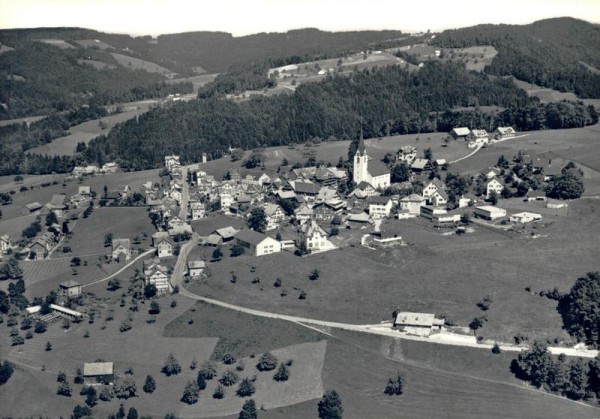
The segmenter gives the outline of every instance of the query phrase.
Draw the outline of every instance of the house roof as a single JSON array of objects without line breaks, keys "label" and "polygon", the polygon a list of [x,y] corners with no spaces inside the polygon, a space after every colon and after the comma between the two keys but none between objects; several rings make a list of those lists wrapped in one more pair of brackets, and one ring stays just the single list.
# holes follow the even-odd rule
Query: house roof
[{"label": "house roof", "polygon": [[282,199],[289,199],[296,198],[296,195],[294,191],[286,191],[280,190],[275,193]]},{"label": "house roof", "polygon": [[215,230],[215,233],[225,239],[230,238],[236,235],[239,232],[235,228],[231,226],[226,227]]},{"label": "house roof", "polygon": [[402,202],[422,202],[426,200],[426,198],[420,195],[414,193],[410,195],[401,199]]},{"label": "house roof", "polygon": [[377,204],[386,205],[391,199],[391,197],[387,196],[373,196],[369,198],[368,202],[371,204]]},{"label": "house roof", "polygon": [[412,169],[423,170],[429,165],[429,160],[418,158],[414,160],[414,161],[411,165],[411,167]]},{"label": "house roof", "polygon": [[235,238],[251,244],[256,245],[260,244],[263,241],[269,237],[264,234],[253,230],[247,229],[242,229],[236,234]]},{"label": "house roof", "polygon": [[200,269],[205,268],[206,264],[204,260],[198,260],[196,261],[189,261],[188,264],[188,268],[191,269]]},{"label": "house roof", "polygon": [[395,324],[398,325],[414,326],[429,327],[433,326],[435,315],[430,313],[401,312],[396,315]]},{"label": "house roof", "polygon": [[112,248],[115,249],[121,246],[125,247],[127,249],[131,248],[130,247],[130,240],[128,239],[113,239],[112,242]]},{"label": "house roof", "polygon": [[451,133],[453,133],[458,136],[466,136],[468,135],[470,131],[469,128],[465,127],[458,127],[460,128],[456,128],[452,129]]},{"label": "house roof", "polygon": [[436,186],[437,190],[443,190],[445,189],[445,185],[437,178],[432,179],[427,185],[428,187],[429,185],[430,184],[434,184],[432,185]]},{"label": "house roof", "polygon": [[495,130],[499,133],[503,135],[510,134],[516,134],[516,131],[511,127],[499,127]]},{"label": "house roof", "polygon": [[60,282],[60,287],[63,288],[71,288],[80,286],[81,285],[77,282],[73,280],[68,280],[61,283]]},{"label": "house roof", "polygon": [[390,171],[385,164],[378,160],[372,160],[368,162],[368,171],[370,175],[375,177],[384,175],[390,173]]},{"label": "house roof", "polygon": [[370,217],[367,213],[363,212],[355,214],[349,214],[347,218],[348,221],[359,222],[368,222],[370,221]]},{"label": "house roof", "polygon": [[278,204],[270,203],[265,203],[263,208],[264,208],[265,215],[270,216],[270,215],[274,215],[277,211],[281,209],[281,208]]},{"label": "house roof", "polygon": [[398,153],[406,154],[410,154],[418,152],[417,151],[416,147],[408,145],[404,145],[406,146],[402,146],[398,151]]},{"label": "house roof", "polygon": [[298,215],[312,215],[313,213],[313,209],[307,205],[305,204],[303,204],[295,210],[295,214]]},{"label": "house roof", "polygon": [[38,202],[34,202],[26,205],[25,206],[28,210],[33,211],[42,208],[42,205]]},{"label": "house roof", "polygon": [[296,193],[309,194],[318,194],[319,191],[321,187],[313,183],[303,182],[297,181],[293,181],[292,185]]},{"label": "house roof", "polygon": [[481,138],[489,136],[486,130],[474,129],[475,130],[471,130],[471,133],[474,137]]},{"label": "house roof", "polygon": [[222,237],[216,234],[212,234],[208,236],[207,236],[204,241],[205,244],[209,244],[217,246],[218,245],[222,242]]},{"label": "house roof", "polygon": [[84,376],[108,375],[113,375],[113,362],[94,362],[92,363],[84,363],[84,368],[83,372]]},{"label": "house roof", "polygon": [[362,181],[357,185],[357,189],[362,190],[370,189],[374,189],[372,185],[369,183],[365,181]]}]

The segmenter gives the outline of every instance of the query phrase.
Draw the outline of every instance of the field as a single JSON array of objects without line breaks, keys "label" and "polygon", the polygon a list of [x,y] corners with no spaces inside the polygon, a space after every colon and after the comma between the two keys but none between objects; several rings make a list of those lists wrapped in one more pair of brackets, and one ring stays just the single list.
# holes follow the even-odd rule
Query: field
[{"label": "field", "polygon": [[134,70],[143,70],[152,73],[158,73],[170,78],[176,75],[173,71],[151,62],[142,59],[136,58],[121,54],[117,53],[110,53],[116,60],[121,66]]},{"label": "field", "polygon": [[120,238],[127,238],[131,239],[137,235],[142,240],[141,244],[137,245],[132,244],[132,248],[146,248],[150,246],[150,237],[155,231],[150,221],[146,208],[116,207],[96,208],[89,218],[79,220],[73,231],[73,238],[65,240],[63,244],[72,248],[77,255],[89,255],[106,254],[110,249],[104,248],[104,238],[106,234],[113,233],[115,239]]},{"label": "field", "polygon": [[18,118],[14,119],[4,120],[0,121],[0,126],[5,126],[15,124],[19,124],[24,122],[29,124],[45,118],[47,116],[32,116],[30,117]]},{"label": "field", "polygon": [[40,39],[39,42],[56,47],[62,49],[74,49],[75,47],[69,43],[63,40],[59,39]]},{"label": "field", "polygon": [[55,139],[50,143],[27,150],[29,153],[53,156],[58,155],[64,155],[71,156],[75,155],[77,144],[80,142],[87,144],[94,138],[100,135],[107,134],[115,125],[136,117],[147,111],[147,109],[138,109],[125,111],[121,113],[89,121],[83,123],[72,127],[68,130],[69,135]]},{"label": "field", "polygon": [[556,90],[535,85],[518,79],[514,79],[515,84],[519,87],[527,92],[529,96],[533,96],[539,98],[541,102],[558,102],[564,100],[569,100],[574,101],[578,100],[577,96],[573,93],[569,92],[560,92]]},{"label": "field", "polygon": [[83,47],[86,48],[96,48],[101,50],[110,49],[115,49],[112,46],[102,41],[89,39],[90,40],[80,40],[74,41]]},{"label": "field", "polygon": [[98,70],[111,69],[117,68],[113,65],[105,63],[105,62],[88,59],[78,59],[77,62],[82,65],[89,65],[93,67]]},{"label": "field", "polygon": [[[541,238],[533,239],[527,235],[516,233],[507,234],[477,227],[473,234],[444,236],[423,219],[394,221],[408,246],[378,252],[358,246],[300,258],[287,252],[256,258],[243,256],[209,264],[213,276],[190,287],[198,294],[249,307],[286,314],[309,315],[313,318],[351,323],[374,323],[389,319],[394,309],[442,314],[461,325],[467,325],[473,318],[482,314],[475,304],[485,296],[492,295],[493,302],[487,314],[489,320],[479,332],[483,337],[510,342],[517,333],[545,339],[568,340],[554,302],[533,294],[557,286],[562,291],[568,290],[578,276],[598,268],[594,249],[598,246],[594,213],[600,209],[600,201],[580,201],[570,203],[569,217],[545,215],[544,226],[537,227]],[[319,281],[308,281],[308,274],[315,268],[320,271]],[[277,277],[283,280],[279,289],[272,285]],[[301,289],[307,293],[307,300],[298,300]],[[251,284],[254,277],[260,277],[260,284]],[[235,284],[230,282],[232,273],[238,277]],[[525,291],[526,286],[531,286],[532,293]],[[288,295],[280,296],[283,289]]]},{"label": "field", "polygon": [[218,74],[201,74],[201,75],[184,78],[172,79],[166,81],[166,84],[173,84],[183,82],[191,82],[193,85],[193,93],[197,93],[199,88],[211,82],[216,78]]}]

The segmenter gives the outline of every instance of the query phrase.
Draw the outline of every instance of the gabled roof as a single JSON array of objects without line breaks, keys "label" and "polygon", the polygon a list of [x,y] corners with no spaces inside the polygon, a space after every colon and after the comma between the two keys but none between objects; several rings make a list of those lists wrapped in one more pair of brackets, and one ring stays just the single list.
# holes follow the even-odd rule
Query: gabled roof
[{"label": "gabled roof", "polygon": [[113,249],[117,249],[119,246],[123,246],[124,248],[129,249],[130,247],[130,240],[128,239],[113,239],[112,242],[112,247]]},{"label": "gabled roof", "polygon": [[503,186],[505,185],[503,183],[498,177],[494,177],[486,182],[486,186],[493,182],[496,182]]},{"label": "gabled roof", "polygon": [[73,280],[68,280],[59,284],[60,287],[63,288],[71,288],[80,286],[81,285],[77,282]]},{"label": "gabled roof", "polygon": [[460,128],[456,128],[452,129],[451,133],[453,133],[458,136],[466,136],[469,134],[470,130],[466,127],[458,127]]},{"label": "gabled roof", "polygon": [[375,177],[384,175],[390,173],[390,171],[385,164],[378,160],[372,160],[368,162],[368,171],[370,175]]},{"label": "gabled roof", "polygon": [[426,198],[420,195],[414,193],[401,199],[402,202],[417,202],[422,203],[420,202],[426,201]]},{"label": "gabled roof", "polygon": [[38,202],[35,202],[25,205],[26,208],[31,211],[32,211],[43,208],[42,207],[42,205]]},{"label": "gabled roof", "polygon": [[499,127],[495,130],[502,135],[511,134],[516,134],[516,131],[511,127]]},{"label": "gabled roof", "polygon": [[236,235],[239,232],[235,228],[231,226],[226,227],[215,230],[215,233],[225,239],[230,238]]},{"label": "gabled roof", "polygon": [[433,184],[437,189],[438,190],[443,190],[445,189],[445,185],[437,178],[435,178],[429,182],[426,186],[426,187],[430,185],[428,184]]},{"label": "gabled roof", "polygon": [[319,191],[321,187],[313,183],[303,182],[297,181],[293,181],[292,185],[296,193],[309,194],[314,194],[314,195],[318,194]]},{"label": "gabled roof", "polygon": [[417,158],[414,161],[411,165],[411,167],[412,169],[423,170],[429,165],[430,165],[429,161],[430,160]]},{"label": "gabled roof", "polygon": [[242,229],[237,233],[235,237],[240,240],[254,245],[258,245],[259,244],[269,237],[266,235],[253,230],[247,229]]},{"label": "gabled roof", "polygon": [[357,185],[356,189],[363,190],[363,191],[367,189],[372,189],[374,190],[373,186],[369,183],[365,181],[362,181]]},{"label": "gabled roof", "polygon": [[368,202],[371,204],[385,205],[389,202],[391,201],[391,197],[387,196],[374,196],[369,198]]},{"label": "gabled roof", "polygon": [[306,224],[304,229],[307,236],[310,236],[316,233],[326,236],[327,235],[323,228],[318,225],[316,221],[313,218],[310,222]]},{"label": "gabled roof", "polygon": [[439,194],[444,200],[448,201],[449,197],[447,193],[443,190],[441,189],[439,189],[431,195]]},{"label": "gabled roof", "polygon": [[270,203],[265,203],[263,207],[264,209],[265,215],[268,216],[273,215],[279,210],[283,211],[279,205],[278,204]]},{"label": "gabled roof", "polygon": [[188,268],[191,269],[200,269],[205,268],[206,264],[204,260],[198,260],[196,261],[189,261],[188,264]]}]

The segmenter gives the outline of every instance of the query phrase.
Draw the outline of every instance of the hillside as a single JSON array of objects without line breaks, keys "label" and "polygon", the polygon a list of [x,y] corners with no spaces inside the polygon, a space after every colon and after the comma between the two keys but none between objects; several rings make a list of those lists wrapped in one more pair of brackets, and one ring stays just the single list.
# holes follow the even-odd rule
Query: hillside
[{"label": "hillside", "polygon": [[[330,76],[322,82],[303,84],[296,89],[295,94],[253,98],[239,103],[216,99],[205,99],[155,110],[115,128],[107,137],[99,137],[91,142],[85,155],[89,162],[116,158],[121,166],[135,170],[160,167],[165,155],[178,154],[187,162],[198,161],[203,151],[216,159],[230,147],[251,148],[299,143],[312,140],[357,138],[361,130],[366,138],[400,134],[440,131],[448,132],[455,123],[465,121],[487,125],[513,125],[519,130],[575,127],[597,122],[597,116],[592,108],[572,103],[541,105],[510,81],[468,71],[460,64],[431,62],[416,72],[394,66],[354,72],[348,76]],[[486,115],[480,110],[448,112],[449,108],[499,105],[507,109],[495,116]],[[564,118],[555,118],[558,111]]]},{"label": "hillside", "polygon": [[557,18],[538,21],[528,25],[481,25],[461,29],[445,31],[434,39],[433,44],[447,48],[462,48],[481,45],[492,45],[498,50],[498,54],[486,69],[489,74],[500,75],[511,75],[525,81],[564,92],[569,91],[582,98],[600,98],[600,76],[597,71],[600,67],[600,26],[572,18]]}]

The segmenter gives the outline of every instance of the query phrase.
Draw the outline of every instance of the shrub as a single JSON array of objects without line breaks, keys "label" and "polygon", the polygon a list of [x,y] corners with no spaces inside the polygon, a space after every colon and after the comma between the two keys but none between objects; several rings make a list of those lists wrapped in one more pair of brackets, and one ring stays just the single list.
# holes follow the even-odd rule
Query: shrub
[{"label": "shrub", "polygon": [[130,322],[126,320],[122,322],[119,328],[119,331],[123,333],[128,331],[131,330],[132,326]]},{"label": "shrub", "polygon": [[399,372],[396,377],[397,378],[390,378],[384,390],[384,393],[388,395],[401,395],[403,392],[404,381],[402,376]]},{"label": "shrub", "polygon": [[25,339],[21,336],[19,335],[15,335],[17,336],[13,336],[11,346],[15,346],[22,345],[25,343]]},{"label": "shrub", "polygon": [[227,353],[223,356],[222,361],[223,363],[227,365],[235,364],[236,360],[230,353]]},{"label": "shrub", "polygon": [[218,385],[215,389],[213,393],[213,398],[217,399],[221,399],[224,398],[225,394],[225,390],[223,386],[222,385]]},{"label": "shrub", "polygon": [[119,385],[115,387],[115,392],[117,397],[127,399],[131,397],[135,397],[137,394],[137,389],[135,381],[130,377],[128,377]]},{"label": "shrub", "polygon": [[59,383],[57,390],[57,394],[63,396],[67,397],[71,397],[72,391],[68,382],[64,381],[63,381]]},{"label": "shrub", "polygon": [[500,354],[501,353],[501,349],[497,342],[495,343],[491,349],[492,353],[496,354]]},{"label": "shrub", "polygon": [[212,380],[216,375],[216,366],[212,363],[209,361],[205,361],[207,362],[203,363],[200,369],[198,374],[202,376],[205,380]]},{"label": "shrub", "polygon": [[156,383],[154,379],[151,375],[147,375],[143,388],[143,391],[147,393],[152,393],[155,391],[156,387]]},{"label": "shrub", "polygon": [[3,361],[5,362],[0,362],[0,385],[4,384],[9,380],[12,375],[14,371],[12,364],[7,361]]},{"label": "shrub", "polygon": [[259,371],[269,371],[275,369],[277,365],[277,359],[272,353],[268,352],[267,352],[263,354],[259,360],[258,364],[256,366]]},{"label": "shrub", "polygon": [[246,401],[242,407],[242,409],[239,414],[238,419],[256,419],[257,417],[256,405],[254,401],[254,400],[251,399]]},{"label": "shrub", "polygon": [[318,280],[320,276],[320,273],[318,269],[314,269],[309,275],[309,279],[312,281]]},{"label": "shrub", "polygon": [[112,400],[113,396],[113,390],[112,388],[108,386],[104,386],[100,392],[99,395],[99,399],[103,401],[108,401]]},{"label": "shrub", "polygon": [[191,381],[189,382],[188,382],[184,390],[183,397],[182,395],[181,401],[188,404],[193,404],[197,403],[199,394],[199,390],[200,391],[196,382]]},{"label": "shrub", "polygon": [[35,325],[34,332],[40,334],[46,332],[47,328],[47,326],[45,322],[43,321],[37,321]]},{"label": "shrub", "polygon": [[179,374],[181,371],[181,367],[179,363],[172,353],[168,355],[168,357],[163,366],[162,371],[164,374],[168,376],[175,375]]}]

